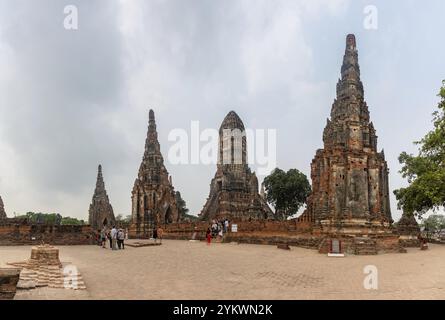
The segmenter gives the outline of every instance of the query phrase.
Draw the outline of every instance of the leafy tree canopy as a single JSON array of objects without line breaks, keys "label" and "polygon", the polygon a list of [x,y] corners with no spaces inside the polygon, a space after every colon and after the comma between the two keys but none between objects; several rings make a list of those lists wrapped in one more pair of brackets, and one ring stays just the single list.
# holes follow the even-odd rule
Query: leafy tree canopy
[{"label": "leafy tree canopy", "polygon": [[444,206],[445,200],[445,79],[438,95],[440,99],[437,110],[433,112],[433,129],[429,132],[419,141],[414,142],[419,146],[418,155],[409,154],[402,152],[399,157],[399,162],[402,164],[401,175],[408,180],[409,186],[405,188],[401,188],[394,191],[396,197],[398,202],[398,207],[409,213],[414,213],[420,217],[429,210],[436,210]]},{"label": "leafy tree canopy", "polygon": [[286,172],[278,168],[276,168],[271,174],[264,179],[264,183],[267,201],[275,207],[275,215],[277,219],[283,220],[292,215],[296,214],[301,206],[305,204],[307,198],[311,191],[310,184],[305,174],[296,169],[291,169]]},{"label": "leafy tree canopy", "polygon": [[19,218],[27,219],[31,223],[45,224],[62,225],[85,225],[85,220],[80,220],[76,218],[67,217],[63,217],[57,213],[45,213],[37,212],[39,213],[32,212],[28,212],[24,215],[19,215],[15,217],[21,219]]},{"label": "leafy tree canopy", "polygon": [[424,229],[427,234],[434,234],[438,235],[442,230],[445,230],[445,217],[444,215],[440,215],[434,214],[436,215],[430,215],[428,218],[424,219],[420,226],[424,228]]},{"label": "leafy tree canopy", "polygon": [[177,190],[175,194],[177,206],[178,207],[179,215],[183,218],[190,215],[186,214],[190,211],[189,210],[186,206],[186,202],[182,199],[181,193],[178,191]]}]

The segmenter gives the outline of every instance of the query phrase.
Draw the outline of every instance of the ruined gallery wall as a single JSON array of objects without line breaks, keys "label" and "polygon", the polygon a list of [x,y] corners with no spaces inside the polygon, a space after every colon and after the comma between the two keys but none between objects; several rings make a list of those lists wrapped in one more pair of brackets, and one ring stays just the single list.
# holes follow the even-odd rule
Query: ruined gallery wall
[{"label": "ruined gallery wall", "polygon": [[43,240],[46,244],[57,245],[84,245],[93,244],[95,240],[90,226],[81,226],[67,225],[63,226],[47,225],[38,225],[16,224],[0,224],[0,246],[17,245],[32,245],[41,244]]},{"label": "ruined gallery wall", "polygon": [[[286,221],[234,221],[230,224],[237,224],[237,233],[229,231],[224,238],[225,242],[232,242],[259,244],[267,244],[276,245],[282,243],[303,247],[317,248],[321,238],[312,229],[310,223],[292,220]],[[207,222],[194,222],[190,223],[178,223],[163,226],[164,230],[164,238],[171,239],[191,240],[195,233],[195,240],[204,240],[207,228],[211,225]]]}]

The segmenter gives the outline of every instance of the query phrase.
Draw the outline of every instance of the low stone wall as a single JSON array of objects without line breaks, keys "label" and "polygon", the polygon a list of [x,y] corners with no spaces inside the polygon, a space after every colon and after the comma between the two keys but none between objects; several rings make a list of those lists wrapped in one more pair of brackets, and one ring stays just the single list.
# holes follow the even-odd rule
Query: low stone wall
[{"label": "low stone wall", "polygon": [[[322,253],[328,253],[330,249],[330,239],[339,239],[342,243],[342,252],[353,254],[357,251],[355,243],[357,237],[367,236],[374,241],[369,244],[376,253],[399,252],[403,252],[403,247],[409,244],[400,239],[397,233],[390,230],[385,230],[379,233],[372,229],[359,230],[363,234],[340,234],[332,235],[323,233],[321,229],[312,226],[310,222],[295,219],[284,221],[272,221],[268,220],[260,221],[232,221],[231,224],[237,224],[237,232],[229,232],[225,234],[223,241],[228,242],[275,245],[284,244],[301,247],[315,249]],[[200,222],[178,223],[163,225],[164,235],[164,239],[188,240],[192,239],[199,240],[205,240],[206,232],[210,226],[209,222]],[[130,238],[137,238],[135,225],[130,228]]]},{"label": "low stone wall", "polygon": [[[330,250],[331,246],[331,240],[334,239],[341,241],[341,253],[352,254],[367,254],[365,253],[358,253],[364,250],[368,252],[383,253],[394,253],[405,252],[399,242],[399,235],[388,234],[386,235],[374,235],[371,237],[358,237],[350,235],[328,235],[321,240],[318,249],[319,253],[327,254]],[[362,242],[365,241],[364,247],[359,246],[358,242]]]},{"label": "low stone wall", "polygon": [[412,235],[413,236],[407,235],[400,235],[399,240],[399,242],[401,246],[406,248],[411,247],[415,247],[420,248],[420,241],[416,236]]},{"label": "low stone wall", "polygon": [[94,235],[90,226],[64,225],[59,226],[53,225],[37,225],[15,224],[9,224],[5,225],[0,225],[0,246],[25,245],[30,245],[41,244],[42,242],[53,245],[85,245],[92,244],[96,241]]},{"label": "low stone wall", "polygon": [[[301,222],[294,220],[286,221],[234,221],[230,224],[237,224],[237,232],[229,232],[225,234],[224,242],[232,242],[258,244],[266,244],[271,245],[286,244],[308,248],[318,248],[320,238],[311,233],[312,230],[309,222]],[[197,240],[205,240],[207,228],[211,225],[207,222],[193,222],[189,223],[176,223],[163,226],[165,239],[189,240],[193,238]]]},{"label": "low stone wall", "polygon": [[20,273],[20,269],[14,268],[0,268],[0,300],[9,300],[14,298],[16,292],[17,284],[19,280]]},{"label": "low stone wall", "polygon": [[314,236],[311,234],[301,233],[303,234],[293,233],[295,234],[287,233],[276,233],[272,234],[267,232],[255,232],[253,233],[230,233],[226,235],[223,242],[233,242],[254,244],[273,245],[286,244],[290,246],[294,246],[313,249],[317,249],[322,238]]}]

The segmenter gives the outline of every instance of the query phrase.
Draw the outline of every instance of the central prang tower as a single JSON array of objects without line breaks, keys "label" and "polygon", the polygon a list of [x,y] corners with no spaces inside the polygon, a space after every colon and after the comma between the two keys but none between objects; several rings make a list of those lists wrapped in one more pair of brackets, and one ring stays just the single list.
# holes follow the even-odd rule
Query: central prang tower
[{"label": "central prang tower", "polygon": [[164,159],[161,153],[156,126],[155,115],[153,110],[149,110],[149,121],[143,158],[139,168],[138,174],[135,180],[132,192],[132,223],[129,234],[133,237],[151,237],[153,230],[162,224],[167,224],[177,222],[181,220],[177,205],[175,191],[172,184],[172,180],[164,164]]},{"label": "central prang tower", "polygon": [[247,160],[247,144],[244,124],[238,115],[234,111],[230,111],[223,120],[219,130],[219,144],[217,170],[215,175],[211,182],[209,196],[200,214],[201,219],[208,221],[217,218],[228,218],[234,220],[261,220],[273,218],[273,213],[268,205],[266,200],[258,193],[258,180],[255,173],[250,170]]},{"label": "central prang tower", "polygon": [[317,151],[311,165],[312,193],[308,200],[308,207],[304,217],[321,226],[325,232],[340,232],[356,234],[365,234],[376,231],[376,227],[389,227],[392,222],[389,200],[388,175],[388,169],[383,150],[377,152],[377,136],[373,124],[370,120],[368,107],[364,99],[363,85],[360,79],[360,72],[355,35],[349,34],[346,38],[346,47],[341,70],[341,76],[336,87],[337,96],[332,106],[331,113],[323,133],[324,148]]}]

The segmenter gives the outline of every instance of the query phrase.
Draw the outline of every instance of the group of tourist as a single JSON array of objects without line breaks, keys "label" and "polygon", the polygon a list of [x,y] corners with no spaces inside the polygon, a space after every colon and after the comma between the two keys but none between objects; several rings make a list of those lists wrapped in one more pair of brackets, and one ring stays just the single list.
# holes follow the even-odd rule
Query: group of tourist
[{"label": "group of tourist", "polygon": [[104,228],[98,232],[98,245],[102,246],[102,248],[106,248],[106,243],[108,239],[109,243],[110,249],[115,250],[125,249],[125,247],[124,243],[125,239],[128,239],[128,232],[126,229],[125,231],[121,228],[117,229],[115,225],[110,229],[104,226]]},{"label": "group of tourist", "polygon": [[[121,228],[117,228],[114,226],[110,229],[105,226],[102,230],[98,230],[96,235],[96,239],[99,246],[106,249],[106,244],[108,239],[110,249],[115,250],[125,249],[125,243],[124,245],[125,240],[128,240],[128,231],[126,228],[125,231]],[[155,227],[152,231],[152,238],[156,244],[158,239],[162,245],[163,229],[160,227]]]},{"label": "group of tourist", "polygon": [[212,238],[222,239],[229,229],[230,221],[226,218],[222,218],[224,219],[214,219],[211,224],[207,230],[206,235],[207,243],[210,244]]}]

